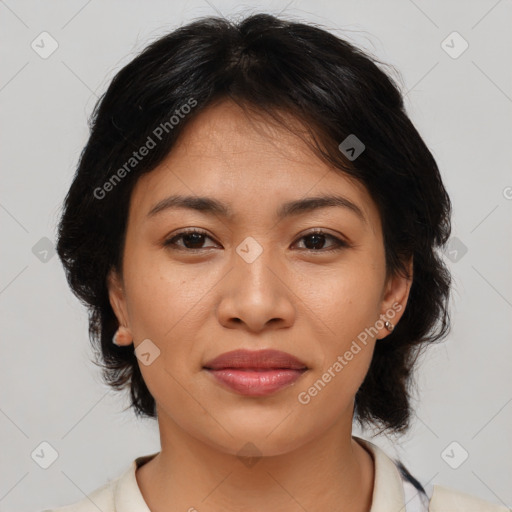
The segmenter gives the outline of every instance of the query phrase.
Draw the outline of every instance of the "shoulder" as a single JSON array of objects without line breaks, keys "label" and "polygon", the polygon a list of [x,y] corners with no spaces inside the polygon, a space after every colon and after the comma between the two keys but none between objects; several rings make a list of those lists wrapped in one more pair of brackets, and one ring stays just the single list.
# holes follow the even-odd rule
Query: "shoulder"
[{"label": "shoulder", "polygon": [[512,512],[512,510],[503,505],[496,504],[458,490],[440,485],[426,484],[424,488],[417,479],[415,479],[399,459],[390,457],[376,444],[358,437],[354,435],[355,440],[360,443],[369,450],[375,461],[375,470],[373,500],[374,510],[399,510],[409,512]]},{"label": "shoulder", "polygon": [[450,488],[438,485],[434,485],[431,494],[430,502],[428,512],[509,512],[512,510],[505,506],[486,501],[472,495]]},{"label": "shoulder", "polygon": [[43,512],[98,512],[99,509],[103,512],[115,512],[115,502],[114,495],[116,485],[120,477],[118,477],[99,488],[95,490],[80,501],[60,507],[40,511]]},{"label": "shoulder", "polygon": [[138,486],[136,475],[137,468],[157,455],[158,452],[152,454],[139,457],[132,461],[125,471],[115,478],[110,480],[105,484],[92,492],[79,501],[71,504],[52,509],[43,510],[42,512],[150,512]]}]

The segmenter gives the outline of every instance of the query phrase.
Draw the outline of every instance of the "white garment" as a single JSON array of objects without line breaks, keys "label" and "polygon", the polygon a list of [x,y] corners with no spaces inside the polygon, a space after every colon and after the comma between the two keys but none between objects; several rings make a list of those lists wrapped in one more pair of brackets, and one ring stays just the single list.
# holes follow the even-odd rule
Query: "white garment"
[{"label": "white garment", "polygon": [[[369,512],[511,512],[511,509],[485,501],[471,495],[437,485],[431,486],[422,493],[415,485],[421,487],[400,463],[392,460],[375,444],[354,436],[354,439],[370,452],[374,460],[375,474],[371,508]],[[151,512],[142,495],[136,479],[136,469],[154,457],[157,453],[139,457],[133,461],[124,473],[96,490],[80,501],[70,505],[42,511],[43,512],[111,512]]]}]

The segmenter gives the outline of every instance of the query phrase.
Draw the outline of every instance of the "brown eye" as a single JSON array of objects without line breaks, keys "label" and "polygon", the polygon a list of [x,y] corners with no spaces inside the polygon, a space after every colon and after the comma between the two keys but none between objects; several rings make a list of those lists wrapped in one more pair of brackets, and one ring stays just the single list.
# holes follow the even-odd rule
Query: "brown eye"
[{"label": "brown eye", "polygon": [[[196,229],[188,230],[177,233],[176,235],[169,239],[164,242],[164,246],[169,247],[175,248],[179,250],[197,250],[206,249],[212,247],[203,247],[204,242],[205,244],[205,239],[211,239],[206,232]],[[179,244],[176,242],[181,240],[184,244]]]},{"label": "brown eye", "polygon": [[[339,250],[343,248],[349,247],[349,244],[342,240],[334,236],[320,230],[319,231],[315,231],[303,236],[300,240],[307,240],[304,245],[305,245],[305,250],[316,252],[325,252]],[[327,249],[323,248],[324,244],[327,239],[329,239],[333,241],[332,247]]]},{"label": "brown eye", "polygon": [[[179,250],[187,250],[191,251],[208,249],[215,246],[203,246],[207,239],[213,240],[206,232],[198,229],[190,229],[178,233],[164,242],[164,246]],[[349,247],[348,243],[324,231],[318,230],[303,236],[299,239],[305,241],[304,246],[304,250],[315,252],[322,252],[322,253],[339,250]],[[329,239],[332,243],[326,249],[324,246]]]}]

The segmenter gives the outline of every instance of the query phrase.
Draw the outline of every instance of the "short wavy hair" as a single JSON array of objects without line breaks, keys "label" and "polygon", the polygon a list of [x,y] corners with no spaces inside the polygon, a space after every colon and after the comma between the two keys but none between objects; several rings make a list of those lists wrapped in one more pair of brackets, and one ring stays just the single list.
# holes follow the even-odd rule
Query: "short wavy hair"
[{"label": "short wavy hair", "polygon": [[[311,136],[303,139],[322,160],[366,186],[381,215],[387,274],[408,276],[407,263],[412,257],[414,268],[408,302],[400,322],[384,341],[377,343],[367,375],[356,394],[354,418],[363,426],[380,426],[382,431],[402,432],[410,427],[413,369],[421,349],[445,337],[450,327],[448,306],[452,278],[438,251],[447,243],[451,230],[451,204],[434,158],[406,114],[402,95],[396,83],[382,70],[379,62],[348,42],[311,23],[301,23],[266,14],[254,14],[236,22],[218,17],[204,17],[184,25],[151,43],[117,74],[96,104],[89,121],[90,137],[80,156],[75,176],[65,199],[58,229],[57,250],[73,293],[88,307],[90,339],[105,382],[117,390],[130,386],[131,404],[137,416],[156,418],[156,404],[141,375],[133,347],[117,347],[111,340],[119,324],[109,302],[106,276],[111,269],[121,272],[130,196],[137,179],[155,168],[172,149],[184,127],[215,100],[232,99],[253,116],[262,114],[291,130],[288,114],[300,122]],[[120,169],[160,126],[159,143],[127,173]],[[354,133],[366,147],[356,160],[340,150],[340,143]],[[196,106],[171,127],[171,117],[183,111],[183,105],[194,101]],[[108,199],[101,199],[110,179]],[[123,179],[112,182],[115,173]]]}]

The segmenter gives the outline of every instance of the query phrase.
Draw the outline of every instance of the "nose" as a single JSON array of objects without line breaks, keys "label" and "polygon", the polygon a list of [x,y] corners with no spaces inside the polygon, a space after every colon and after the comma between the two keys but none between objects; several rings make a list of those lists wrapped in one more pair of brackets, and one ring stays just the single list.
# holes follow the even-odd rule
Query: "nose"
[{"label": "nose", "polygon": [[217,310],[218,321],[226,328],[242,328],[248,331],[256,333],[270,329],[279,329],[289,327],[294,323],[296,312],[293,301],[292,283],[287,282],[287,274],[269,249],[265,249],[254,261],[248,262],[237,253],[233,254],[233,267],[220,284],[220,300]]}]

